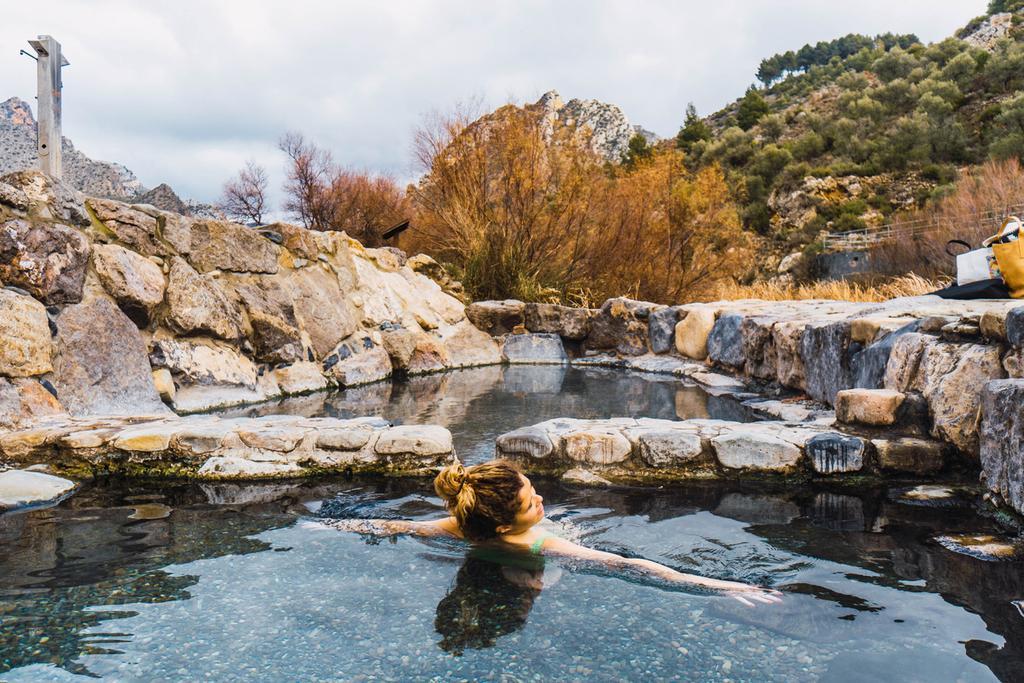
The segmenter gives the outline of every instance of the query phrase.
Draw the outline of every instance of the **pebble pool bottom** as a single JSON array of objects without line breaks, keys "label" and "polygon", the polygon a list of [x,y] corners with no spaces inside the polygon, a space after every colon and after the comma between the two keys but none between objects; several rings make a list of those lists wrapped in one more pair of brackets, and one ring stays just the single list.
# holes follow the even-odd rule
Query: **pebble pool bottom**
[{"label": "pebble pool bottom", "polygon": [[[751,609],[727,597],[683,592],[583,566],[476,552],[459,543],[413,539],[372,539],[317,526],[319,515],[427,519],[441,514],[428,480],[334,480],[253,484],[98,481],[55,508],[0,516],[0,681],[202,681],[468,680],[953,681],[1016,680],[1024,664],[1024,616],[1015,602],[1024,598],[1024,564],[981,560],[947,550],[933,540],[939,533],[989,533],[996,528],[965,499],[940,506],[902,503],[897,486],[851,489],[725,483],[646,488],[578,489],[539,479],[550,523],[559,533],[592,547],[658,560],[683,571],[773,585],[785,593],[783,604]],[[399,381],[374,400],[349,392],[276,407],[309,414],[381,414],[399,421],[432,421],[452,428],[460,454],[469,459],[488,457],[496,433],[559,415],[592,417],[650,414],[657,417],[720,416],[743,411],[667,378],[563,369],[556,388],[551,368],[517,368],[511,384],[507,375],[470,371],[435,377],[430,385]]]}]

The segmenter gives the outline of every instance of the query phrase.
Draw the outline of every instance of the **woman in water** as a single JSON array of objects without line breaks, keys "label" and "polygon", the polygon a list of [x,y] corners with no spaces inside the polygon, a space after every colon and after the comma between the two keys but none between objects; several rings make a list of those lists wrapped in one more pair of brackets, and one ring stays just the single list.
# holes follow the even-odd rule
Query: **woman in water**
[{"label": "woman in water", "polygon": [[444,501],[450,517],[424,522],[393,520],[337,520],[326,523],[335,528],[377,535],[410,534],[424,536],[451,536],[478,544],[498,544],[534,554],[552,554],[597,563],[606,567],[627,570],[668,583],[725,592],[751,608],[757,602],[769,604],[782,601],[777,591],[735,582],[718,580],[682,573],[647,559],[630,558],[584,547],[539,528],[538,523],[544,519],[543,499],[535,490],[529,479],[512,463],[500,459],[468,467],[456,462],[443,469],[434,480],[435,491]]}]

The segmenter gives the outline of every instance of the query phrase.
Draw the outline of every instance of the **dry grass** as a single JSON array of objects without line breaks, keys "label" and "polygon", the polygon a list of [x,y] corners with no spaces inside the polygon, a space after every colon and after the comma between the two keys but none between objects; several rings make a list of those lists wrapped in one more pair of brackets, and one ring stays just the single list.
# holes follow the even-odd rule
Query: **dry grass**
[{"label": "dry grass", "polygon": [[756,299],[777,301],[790,300],[824,299],[860,302],[880,302],[899,297],[917,296],[925,294],[946,286],[949,282],[928,280],[915,274],[908,274],[881,283],[865,284],[841,280],[816,282],[805,284],[783,284],[772,282],[762,282],[746,285],[731,283],[719,287],[713,298],[707,300],[725,300]]}]

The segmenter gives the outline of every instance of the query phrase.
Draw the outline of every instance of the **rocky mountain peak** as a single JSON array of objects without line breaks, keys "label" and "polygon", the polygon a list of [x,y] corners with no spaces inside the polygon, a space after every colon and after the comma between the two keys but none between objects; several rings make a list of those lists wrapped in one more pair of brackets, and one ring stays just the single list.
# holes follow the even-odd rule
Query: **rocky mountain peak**
[{"label": "rocky mountain peak", "polygon": [[632,125],[619,106],[592,99],[574,99],[564,102],[557,91],[552,90],[545,93],[533,106],[543,111],[553,120],[557,119],[563,124],[580,129],[587,127],[591,132],[591,146],[595,153],[612,162],[619,162],[627,150],[630,138],[638,132],[642,134],[651,142],[658,140],[656,135],[637,126]]},{"label": "rocky mountain peak", "polygon": [[0,118],[8,122],[13,126],[30,126],[35,127],[36,123],[31,109],[28,103],[17,97],[12,97],[7,100],[0,103]]},{"label": "rocky mountain peak", "polygon": [[[89,196],[153,205],[160,209],[200,217],[222,218],[222,214],[212,206],[188,200],[184,201],[165,183],[150,190],[144,187],[132,171],[118,163],[94,160],[77,150],[69,138],[63,136],[62,145],[65,183]],[[0,175],[37,168],[36,130],[37,123],[29,103],[17,97],[12,97],[0,103]]]}]

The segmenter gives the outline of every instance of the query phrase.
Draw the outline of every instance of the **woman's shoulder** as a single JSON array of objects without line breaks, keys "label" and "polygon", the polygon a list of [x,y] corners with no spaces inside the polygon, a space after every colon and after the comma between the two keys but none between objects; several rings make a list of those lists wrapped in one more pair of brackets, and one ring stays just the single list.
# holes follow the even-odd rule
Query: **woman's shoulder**
[{"label": "woman's shoulder", "polygon": [[434,527],[440,531],[458,538],[464,538],[464,535],[454,517],[448,517],[424,523]]}]

